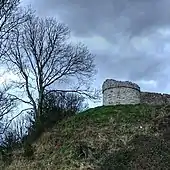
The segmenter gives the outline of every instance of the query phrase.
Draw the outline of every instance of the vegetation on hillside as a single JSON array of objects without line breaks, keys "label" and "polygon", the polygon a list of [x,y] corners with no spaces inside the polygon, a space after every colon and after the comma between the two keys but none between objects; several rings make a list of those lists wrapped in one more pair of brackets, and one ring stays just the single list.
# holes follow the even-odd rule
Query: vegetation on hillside
[{"label": "vegetation on hillside", "polygon": [[128,169],[132,170],[141,169],[168,169],[170,161],[170,118],[169,114],[170,108],[169,106],[159,106],[137,105],[121,105],[119,106],[105,106],[93,108],[71,117],[56,124],[51,130],[44,132],[38,140],[32,145],[34,152],[34,157],[30,159],[26,159],[23,155],[23,150],[16,150],[13,154],[13,160],[11,164],[2,169],[52,169],[77,170],[81,169],[118,170]]}]

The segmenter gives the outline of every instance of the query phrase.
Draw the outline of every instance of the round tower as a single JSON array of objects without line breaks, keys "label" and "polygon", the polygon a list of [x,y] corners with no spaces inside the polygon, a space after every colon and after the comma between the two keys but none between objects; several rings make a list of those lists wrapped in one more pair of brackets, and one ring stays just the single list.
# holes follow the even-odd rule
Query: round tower
[{"label": "round tower", "polygon": [[106,79],[108,80],[104,81],[102,88],[103,96],[103,105],[110,105],[127,104],[139,104],[140,102],[140,88],[137,84],[127,81],[118,81],[111,79]]}]

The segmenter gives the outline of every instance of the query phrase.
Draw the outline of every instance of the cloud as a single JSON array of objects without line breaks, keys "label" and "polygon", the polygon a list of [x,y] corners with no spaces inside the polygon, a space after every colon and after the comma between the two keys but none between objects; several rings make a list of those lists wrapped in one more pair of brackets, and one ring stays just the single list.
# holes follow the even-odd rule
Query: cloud
[{"label": "cloud", "polygon": [[104,35],[119,31],[137,35],[144,33],[148,33],[149,30],[155,29],[160,26],[169,26],[170,20],[170,9],[169,11],[170,1],[168,0],[124,0],[92,0],[94,1],[88,0],[85,1],[81,0],[74,0],[70,1],[66,0],[53,0],[49,1],[43,0],[38,0],[34,2],[34,5],[38,7],[39,11],[44,11],[47,15],[47,13],[51,13],[59,15],[73,30],[76,34],[81,35],[87,35],[99,33]]},{"label": "cloud", "polygon": [[6,71],[5,69],[1,68],[0,71],[0,86],[4,83],[11,81],[18,81],[19,79],[20,78],[16,75],[11,72],[13,71]]},{"label": "cloud", "polygon": [[163,91],[170,89],[170,79],[169,75],[170,69],[169,65],[170,61],[170,12],[169,8],[170,4],[170,0],[92,0],[53,0],[49,1],[43,0],[28,0],[36,10],[39,15],[44,16],[52,16],[67,24],[70,28],[72,32],[72,40],[84,42],[96,56],[95,60],[98,71],[96,79],[95,85],[99,85],[107,78],[113,78],[138,82],[144,89],[152,89],[156,91]]}]

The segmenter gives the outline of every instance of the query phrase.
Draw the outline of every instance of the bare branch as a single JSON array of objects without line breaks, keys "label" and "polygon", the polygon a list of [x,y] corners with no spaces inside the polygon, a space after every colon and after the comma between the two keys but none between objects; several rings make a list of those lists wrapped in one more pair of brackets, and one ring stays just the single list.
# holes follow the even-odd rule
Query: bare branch
[{"label": "bare branch", "polygon": [[7,43],[9,39],[9,37],[11,33],[16,27],[25,22],[28,18],[28,16],[29,10],[24,12],[20,9],[19,11],[18,5],[19,7],[20,0],[1,0],[0,3],[0,56],[2,56],[6,53],[7,49]]},{"label": "bare branch", "polygon": [[50,90],[47,92],[45,93],[48,94],[54,92],[69,93],[78,93],[78,94],[86,96],[90,99],[94,100],[99,99],[99,95],[100,91],[97,91],[93,92],[95,91],[83,90],[77,90],[79,89],[74,90],[64,89],[66,90],[58,89],[56,90]]},{"label": "bare branch", "polygon": [[8,95],[6,94],[8,89],[4,89],[6,90],[1,91],[3,90],[0,91],[0,120],[3,119],[3,116],[8,114],[9,113],[15,108],[15,104],[13,99]]},{"label": "bare branch", "polygon": [[32,103],[24,100],[20,98],[15,95],[11,94],[8,95],[11,96],[12,96],[14,101],[17,100],[18,100],[24,103],[31,105],[34,105]]},{"label": "bare branch", "polygon": [[24,112],[30,110],[32,110],[32,108],[27,108],[25,109],[20,112],[15,116],[9,120],[7,124],[5,126],[3,130],[0,134],[4,134],[5,130],[8,129],[8,128],[14,119],[15,119],[19,116]]}]

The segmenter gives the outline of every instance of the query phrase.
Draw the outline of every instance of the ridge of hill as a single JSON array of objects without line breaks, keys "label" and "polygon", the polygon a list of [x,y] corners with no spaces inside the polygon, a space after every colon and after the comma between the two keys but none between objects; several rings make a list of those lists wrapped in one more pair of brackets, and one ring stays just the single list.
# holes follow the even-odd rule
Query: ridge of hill
[{"label": "ridge of hill", "polygon": [[140,105],[129,105],[107,106],[103,106],[90,109],[62,121],[54,126],[52,130],[44,132],[42,135],[33,145],[35,151],[33,160],[27,160],[22,156],[23,150],[18,150],[13,153],[13,160],[11,164],[1,169],[12,170],[24,170],[28,169],[35,170],[108,170],[122,170],[127,169],[131,170],[158,169],[169,169],[170,159],[170,106],[151,106],[138,104]]}]

